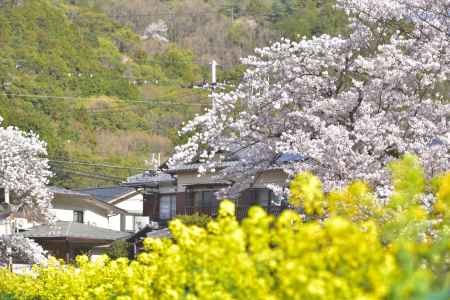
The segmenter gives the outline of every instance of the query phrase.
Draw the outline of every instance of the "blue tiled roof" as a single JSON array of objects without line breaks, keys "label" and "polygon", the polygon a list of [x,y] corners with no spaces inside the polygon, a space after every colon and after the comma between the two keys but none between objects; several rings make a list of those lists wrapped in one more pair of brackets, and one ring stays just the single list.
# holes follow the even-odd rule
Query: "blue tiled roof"
[{"label": "blue tiled roof", "polygon": [[122,186],[110,186],[112,187],[108,187],[90,188],[77,190],[80,192],[84,194],[88,194],[100,201],[107,202],[132,192],[136,190],[135,189],[130,187]]},{"label": "blue tiled roof", "polygon": [[439,146],[444,144],[444,142],[438,138],[434,138],[430,143],[429,145],[430,147],[435,146]]},{"label": "blue tiled roof", "polygon": [[293,153],[282,153],[278,158],[276,161],[276,163],[280,163],[295,162],[301,162],[306,160],[306,157],[299,154]]}]

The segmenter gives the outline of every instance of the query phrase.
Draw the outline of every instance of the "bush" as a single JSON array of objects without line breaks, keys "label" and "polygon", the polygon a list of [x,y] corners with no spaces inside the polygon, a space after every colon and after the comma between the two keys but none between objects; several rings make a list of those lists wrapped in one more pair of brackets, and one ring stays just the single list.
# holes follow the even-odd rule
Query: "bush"
[{"label": "bush", "polygon": [[[409,156],[391,165],[394,191],[387,205],[383,205],[363,182],[355,182],[346,188],[327,194],[322,193],[320,181],[310,174],[301,174],[292,183],[290,201],[304,208],[305,216],[291,210],[286,211],[278,218],[269,215],[261,208],[252,208],[247,219],[240,224],[234,216],[234,205],[228,201],[222,202],[218,218],[209,222],[206,228],[185,225],[178,219],[169,224],[174,240],[146,239],[144,245],[147,251],[131,262],[123,258],[112,260],[105,257],[93,263],[84,256],[77,257],[77,266],[61,266],[55,260],[46,268],[35,268],[33,276],[14,275],[4,269],[0,273],[0,296],[9,299],[265,299],[447,299],[450,292],[449,257],[449,238],[450,172],[428,182],[423,178],[420,166],[414,157]],[[426,210],[421,205],[434,196]]]},{"label": "bush", "polygon": [[112,259],[124,258],[128,258],[130,253],[131,245],[131,244],[123,240],[117,240],[113,242],[112,242],[110,247],[106,253],[107,256]]},{"label": "bush", "polygon": [[211,217],[207,215],[203,214],[196,213],[192,215],[183,215],[177,216],[177,219],[181,221],[184,225],[191,226],[195,225],[202,228],[206,228],[208,224],[211,220]]}]

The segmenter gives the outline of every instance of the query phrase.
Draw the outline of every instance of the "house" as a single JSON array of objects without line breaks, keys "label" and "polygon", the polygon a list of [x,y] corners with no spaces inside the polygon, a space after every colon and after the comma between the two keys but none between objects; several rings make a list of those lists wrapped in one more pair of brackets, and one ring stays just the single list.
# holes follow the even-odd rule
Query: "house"
[{"label": "house", "polygon": [[[203,163],[196,162],[188,164],[181,164],[166,169],[162,172],[148,172],[128,178],[125,186],[140,188],[144,190],[143,214],[150,217],[150,219],[164,225],[171,219],[178,215],[206,214],[212,216],[216,216],[219,203],[216,192],[229,186],[232,182],[218,178],[212,174],[198,175],[198,171]],[[282,165],[287,162],[298,161],[304,161],[303,157],[293,154],[282,154],[278,158],[274,167],[261,173],[251,187],[242,192],[238,198],[234,200],[236,204],[236,215],[240,220],[246,216],[250,207],[256,205],[262,206],[270,213],[277,215],[286,207],[286,202],[274,195],[272,191],[267,188],[267,184],[276,184],[284,187],[288,180],[288,176],[283,170]],[[218,168],[225,168],[239,162],[237,161],[226,161]]]},{"label": "house", "polygon": [[164,224],[178,214],[176,210],[176,195],[177,189],[175,177],[170,174],[162,172],[157,173],[151,172],[145,172],[132,177],[129,177],[127,181],[124,185],[129,187],[138,188],[143,190],[143,215],[149,217],[151,221],[153,221]]},{"label": "house", "polygon": [[108,229],[112,229],[112,220],[115,216],[126,215],[127,211],[108,203],[99,200],[89,194],[57,187],[49,187],[54,196],[52,200],[52,207],[50,210],[57,221],[75,222]]},{"label": "house", "polygon": [[108,229],[132,232],[136,232],[150,223],[150,220],[148,216],[143,216],[143,196],[140,190],[131,187],[121,186],[111,186],[109,187],[103,187],[82,189],[76,190],[78,192],[89,195],[100,202],[113,206],[122,210],[123,213],[110,216]]},{"label": "house", "polygon": [[[53,194],[52,205],[50,212],[54,215],[56,222],[49,224],[42,225],[36,224],[31,224],[27,222],[19,223],[18,230],[26,237],[33,239],[52,255],[68,262],[72,261],[77,255],[87,253],[93,248],[100,245],[110,244],[114,240],[127,237],[131,234],[123,230],[112,230],[116,227],[125,228],[125,217],[129,212],[113,204],[98,199],[91,194],[57,187],[48,187]],[[118,226],[115,220],[119,220]]]},{"label": "house", "polygon": [[117,231],[81,223],[74,221],[58,221],[53,224],[42,225],[33,227],[32,229],[23,233],[25,237],[33,239],[38,243],[54,257],[62,259],[67,263],[72,262],[77,255],[88,254],[94,247],[109,244],[115,240],[128,238],[130,234],[126,232]]},{"label": "house", "polygon": [[[128,211],[107,202],[98,200],[89,194],[67,189],[56,187],[48,187],[53,194],[53,198],[51,201],[52,207],[50,211],[56,221],[76,222],[104,228],[113,229],[116,227],[125,226],[124,224],[116,226],[116,220],[125,220],[119,216],[123,216],[127,215]],[[7,234],[28,230],[39,224],[28,222],[25,218],[15,217],[2,220],[1,216],[3,212],[0,211],[0,233]],[[8,194],[0,189],[0,207],[5,206],[1,203],[8,203]]]}]

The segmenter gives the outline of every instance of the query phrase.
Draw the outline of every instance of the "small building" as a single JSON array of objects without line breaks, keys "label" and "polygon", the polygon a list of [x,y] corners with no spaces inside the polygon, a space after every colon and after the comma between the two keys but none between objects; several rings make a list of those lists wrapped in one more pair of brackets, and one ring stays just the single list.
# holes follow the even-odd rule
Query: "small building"
[{"label": "small building", "polygon": [[113,230],[116,225],[114,220],[119,220],[118,228],[125,228],[125,218],[120,216],[125,216],[129,213],[121,208],[107,202],[99,200],[90,194],[72,190],[56,187],[49,188],[53,195],[51,212],[54,216],[56,221],[54,224],[35,224],[27,222],[25,219],[15,218],[14,223],[17,231],[21,231],[24,236],[33,239],[52,255],[68,262],[72,261],[77,255],[89,253],[92,248],[101,245],[109,244],[116,239],[128,237],[130,234],[125,231]]},{"label": "small building", "polygon": [[36,226],[30,230],[23,233],[25,237],[33,239],[38,243],[54,257],[62,259],[67,263],[72,262],[77,255],[86,254],[90,254],[91,249],[97,246],[109,244],[115,240],[128,238],[130,234],[126,232],[121,232],[77,222],[58,221],[53,224]]},{"label": "small building", "polygon": [[104,228],[111,229],[111,219],[116,216],[124,215],[128,212],[111,204],[99,200],[89,194],[67,189],[56,187],[50,187],[50,189],[53,193],[54,197],[52,200],[52,207],[50,211],[58,221],[75,222]]},{"label": "small building", "polygon": [[113,206],[122,210],[123,213],[114,215],[109,218],[109,229],[131,232],[136,232],[150,223],[150,220],[148,216],[143,216],[143,196],[140,189],[124,186],[110,186],[108,187],[104,187],[80,189],[76,191],[85,194],[87,194],[94,198],[100,202]]}]

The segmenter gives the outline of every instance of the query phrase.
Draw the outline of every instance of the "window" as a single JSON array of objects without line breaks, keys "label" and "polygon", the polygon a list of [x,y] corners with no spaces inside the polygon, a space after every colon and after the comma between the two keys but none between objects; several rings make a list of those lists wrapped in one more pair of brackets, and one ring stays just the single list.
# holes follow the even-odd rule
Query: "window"
[{"label": "window", "polygon": [[84,212],[82,211],[73,211],[73,221],[79,223],[84,223]]},{"label": "window", "polygon": [[266,189],[257,189],[255,192],[256,203],[261,206],[266,207],[268,207],[273,197],[273,194],[270,190]]},{"label": "window", "polygon": [[160,219],[170,219],[176,216],[176,196],[174,195],[162,195],[160,198]]},{"label": "window", "polygon": [[212,190],[210,191],[194,191],[193,194],[193,206],[198,208],[213,207],[217,207],[218,205],[217,197],[215,195],[216,191]]},{"label": "window", "polygon": [[264,188],[254,188],[252,189],[246,190],[242,195],[241,201],[241,205],[246,206],[248,206],[259,205],[263,207],[267,207],[271,206],[271,204],[275,203],[279,203],[280,199],[279,199],[275,196],[271,190]]}]

